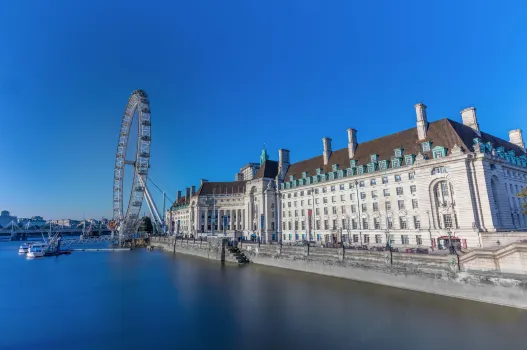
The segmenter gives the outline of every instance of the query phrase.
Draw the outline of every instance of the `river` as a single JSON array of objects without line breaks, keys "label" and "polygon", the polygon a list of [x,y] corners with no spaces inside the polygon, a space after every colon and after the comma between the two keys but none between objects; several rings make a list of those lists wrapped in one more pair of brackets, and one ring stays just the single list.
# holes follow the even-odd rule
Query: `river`
[{"label": "river", "polygon": [[17,255],[18,242],[0,242],[0,349],[150,349],[332,349],[465,349],[527,349],[527,311],[472,302],[321,276],[255,265],[240,267],[183,255],[176,256],[158,251],[150,252],[143,249],[129,252],[74,252],[70,255],[30,260]]}]

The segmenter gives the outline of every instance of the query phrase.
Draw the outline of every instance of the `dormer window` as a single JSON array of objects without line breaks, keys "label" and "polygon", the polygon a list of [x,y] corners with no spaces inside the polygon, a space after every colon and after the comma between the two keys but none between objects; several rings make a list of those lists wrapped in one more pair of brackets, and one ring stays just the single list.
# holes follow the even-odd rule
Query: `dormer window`
[{"label": "dormer window", "polygon": [[371,156],[370,154],[370,159],[372,163],[376,163],[378,160],[378,155],[374,154],[372,154]]},{"label": "dormer window", "polygon": [[396,168],[400,167],[400,159],[398,158],[393,158],[391,162],[392,162],[392,168]]},{"label": "dormer window", "polygon": [[307,178],[307,172],[302,172],[302,178]]},{"label": "dormer window", "polygon": [[290,175],[289,180],[292,181],[294,180],[294,176],[292,175]]},{"label": "dormer window", "polygon": [[364,166],[362,165],[358,167],[358,174],[360,175],[364,173]]},{"label": "dormer window", "polygon": [[430,141],[426,141],[426,142],[421,143],[423,152],[426,152],[430,151],[431,147],[431,145]]},{"label": "dormer window", "polygon": [[497,153],[503,153],[505,152],[504,147],[500,146],[496,148]]},{"label": "dormer window", "polygon": [[507,152],[509,155],[509,156],[514,157],[515,155],[515,151],[513,150],[511,150]]},{"label": "dormer window", "polygon": [[388,161],[386,160],[384,160],[380,162],[379,165],[380,170],[386,170],[388,167]]},{"label": "dormer window", "polygon": [[446,156],[446,148],[441,146],[436,146],[432,151],[433,157],[434,159],[441,158]]},{"label": "dormer window", "polygon": [[322,173],[322,168],[317,168],[316,171],[316,175],[321,175]]},{"label": "dormer window", "polygon": [[335,172],[337,171],[339,166],[337,165],[339,164],[333,164],[332,167],[332,171]]},{"label": "dormer window", "polygon": [[350,177],[348,176],[353,176],[354,174],[354,168],[351,168],[347,169],[347,176]]},{"label": "dormer window", "polygon": [[405,158],[405,164],[408,165],[412,165],[414,162],[414,155],[406,155]]},{"label": "dormer window", "polygon": [[394,150],[394,156],[398,158],[402,157],[402,148],[398,148]]},{"label": "dormer window", "polygon": [[486,150],[489,153],[491,153],[493,148],[493,144],[490,142],[488,142],[485,144]]},{"label": "dormer window", "polygon": [[356,167],[357,163],[357,161],[355,160],[350,160],[350,166],[351,168]]},{"label": "dormer window", "polygon": [[368,173],[371,173],[375,171],[376,169],[376,164],[374,163],[369,163],[368,166]]}]

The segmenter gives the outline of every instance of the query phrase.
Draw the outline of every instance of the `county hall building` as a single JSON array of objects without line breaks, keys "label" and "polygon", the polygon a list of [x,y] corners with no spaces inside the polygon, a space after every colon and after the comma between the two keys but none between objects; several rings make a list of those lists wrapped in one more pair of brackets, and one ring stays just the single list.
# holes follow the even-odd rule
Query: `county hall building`
[{"label": "county hall building", "polygon": [[359,142],[356,129],[347,129],[348,148],[332,150],[331,138],[322,138],[322,154],[312,158],[290,163],[290,150],[280,149],[278,161],[271,161],[264,149],[259,163],[250,163],[239,171],[232,182],[210,182],[203,179],[197,191],[194,186],[187,189],[185,197],[179,192],[175,205],[165,214],[171,232],[202,234],[222,233],[241,236],[247,239],[261,238],[263,242],[280,240],[290,242],[302,240],[329,241],[343,240],[359,244],[385,244],[388,236],[394,246],[438,246],[450,235],[465,247],[483,246],[482,235],[503,231],[519,231],[527,229],[527,218],[521,209],[521,199],[516,196],[527,183],[527,158],[521,130],[517,129],[509,132],[509,141],[484,132],[479,127],[475,107],[461,110],[461,120],[441,119],[429,123],[424,103],[415,104],[416,127],[369,141]]}]

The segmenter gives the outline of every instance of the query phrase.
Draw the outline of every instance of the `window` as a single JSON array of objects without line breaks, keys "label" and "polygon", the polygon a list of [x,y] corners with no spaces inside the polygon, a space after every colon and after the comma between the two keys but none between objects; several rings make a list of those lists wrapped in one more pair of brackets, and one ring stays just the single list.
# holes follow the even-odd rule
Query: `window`
[{"label": "window", "polygon": [[393,229],[393,222],[391,217],[390,218],[389,217],[387,221],[388,225],[388,229]]},{"label": "window", "polygon": [[386,201],[385,203],[385,207],[386,211],[392,210],[391,209],[391,203],[390,201]]},{"label": "window", "polygon": [[318,216],[320,213],[320,208],[316,208],[315,210],[315,214]]},{"label": "window", "polygon": [[452,228],[452,219],[451,214],[445,214],[443,215],[444,223],[444,227],[447,228]]},{"label": "window", "polygon": [[320,220],[317,219],[315,225],[316,223],[316,229],[319,230],[320,230]]},{"label": "window", "polygon": [[359,183],[359,187],[365,187],[365,185],[364,181],[360,181]]},{"label": "window", "polygon": [[376,179],[371,179],[370,181],[370,185],[376,185]]},{"label": "window", "polygon": [[354,188],[354,184],[353,183],[349,183],[349,189],[353,189]]},{"label": "window", "polygon": [[317,188],[315,188],[314,192],[315,194],[319,194],[319,189]]},{"label": "window", "polygon": [[286,230],[286,223],[285,222],[281,223],[284,224],[282,226],[283,230]]},{"label": "window", "polygon": [[375,171],[376,165],[375,163],[369,163],[367,167],[368,174],[369,173],[371,173]]},{"label": "window", "polygon": [[395,175],[394,177],[396,182],[400,182],[401,180],[401,176],[399,175]]},{"label": "window", "polygon": [[291,208],[291,202],[288,202],[288,207]]},{"label": "window", "polygon": [[396,190],[396,194],[399,195],[403,195],[403,188],[401,187],[397,187]]},{"label": "window", "polygon": [[412,165],[414,161],[414,159],[413,155],[406,155],[405,158],[405,164],[408,165]]},{"label": "window", "polygon": [[301,215],[304,216],[305,216],[305,209],[302,209],[301,211]]},{"label": "window", "polygon": [[397,157],[401,157],[402,155],[402,149],[400,148],[398,148],[394,150],[394,156]]},{"label": "window", "polygon": [[294,216],[297,217],[298,215],[298,211],[296,210],[294,210]]},{"label": "window", "polygon": [[392,168],[398,168],[400,165],[400,159],[398,158],[394,158],[391,160],[392,164]]},{"label": "window", "polygon": [[417,245],[421,245],[423,244],[422,237],[421,235],[416,235],[416,243]]},{"label": "window", "polygon": [[319,198],[316,198],[315,201],[316,204],[319,204],[320,203]]},{"label": "window", "polygon": [[437,158],[445,157],[446,155],[446,148],[440,146],[436,146],[432,151],[433,157],[434,159]]},{"label": "window", "polygon": [[340,200],[342,201],[345,201],[345,195],[344,194],[340,196]]},{"label": "window", "polygon": [[292,225],[291,222],[288,222],[288,229],[291,230],[292,229]]},{"label": "window", "polygon": [[388,197],[390,196],[390,192],[389,189],[384,189],[383,192],[384,197]]},{"label": "window", "polygon": [[359,236],[356,234],[354,234],[353,237],[353,242],[356,243],[358,242]]},{"label": "window", "polygon": [[386,170],[388,166],[388,162],[385,160],[384,160],[380,162],[379,165],[380,170]]},{"label": "window", "polygon": [[357,171],[359,175],[364,173],[364,166],[360,165],[362,166],[357,167]]},{"label": "window", "polygon": [[375,237],[375,243],[379,244],[382,243],[382,236],[380,234],[376,234]]},{"label": "window", "polygon": [[351,205],[351,213],[356,213],[356,209],[355,205]]},{"label": "window", "polygon": [[301,224],[301,228],[302,230],[306,230],[306,226],[305,221],[302,221]]},{"label": "window", "polygon": [[327,204],[327,197],[323,197],[323,203],[326,204]]},{"label": "window", "polygon": [[297,207],[297,201],[294,201],[294,207]]},{"label": "window", "polygon": [[350,196],[350,198],[353,202],[355,199],[355,193],[351,193]]},{"label": "window", "polygon": [[332,207],[332,212],[335,216],[337,213],[337,207]]},{"label": "window", "polygon": [[370,242],[370,236],[369,234],[365,234],[364,237],[364,243],[367,244]]},{"label": "window", "polygon": [[327,193],[327,188],[325,187],[322,188],[322,193]]},{"label": "window", "polygon": [[328,213],[328,208],[326,207],[323,208],[324,215],[327,215]]},{"label": "window", "polygon": [[447,197],[449,196],[448,189],[448,185],[446,181],[442,181],[441,184],[441,192],[443,197]]},{"label": "window", "polygon": [[312,200],[310,199],[308,199],[308,205],[312,205]]},{"label": "window", "polygon": [[294,228],[297,232],[298,228],[298,221],[295,221],[294,224]]},{"label": "window", "polygon": [[293,195],[293,197],[297,197],[297,192],[294,192]]},{"label": "window", "polygon": [[422,144],[422,148],[423,152],[427,152],[430,151],[430,143],[428,140],[427,142],[423,142]]},{"label": "window", "polygon": [[408,235],[401,235],[401,243],[404,245],[408,245],[409,243],[409,239]]},{"label": "window", "polygon": [[416,191],[416,185],[414,185],[410,186],[411,195],[412,193],[413,195]]},{"label": "window", "polygon": [[417,209],[418,207],[418,200],[416,199],[412,199],[412,207],[413,209]]},{"label": "window", "polygon": [[367,204],[366,203],[362,203],[362,210],[363,212],[367,212]]},{"label": "window", "polygon": [[382,177],[382,183],[384,184],[388,184],[389,180],[388,182],[388,177],[386,176],[384,177]]},{"label": "window", "polygon": [[400,230],[401,229],[407,229],[407,222],[406,217],[403,216],[399,217]]},{"label": "window", "polygon": [[329,225],[328,220],[324,220],[324,229],[327,230],[329,229]]},{"label": "window", "polygon": [[367,218],[363,218],[362,221],[362,228],[364,229],[368,229],[368,222]]},{"label": "window", "polygon": [[360,198],[364,200],[365,198],[366,200],[366,193],[365,192],[361,192],[360,194]]},{"label": "window", "polygon": [[377,199],[378,198],[377,191],[372,191],[371,194],[373,199]]},{"label": "window", "polygon": [[399,210],[401,210],[405,209],[405,205],[404,200],[398,200],[398,206]]},{"label": "window", "polygon": [[344,214],[346,213],[346,207],[345,206],[341,206],[341,213]]},{"label": "window", "polygon": [[374,212],[378,212],[379,211],[378,204],[379,203],[375,202],[373,204],[373,210]]},{"label": "window", "polygon": [[332,199],[332,203],[335,203],[336,202],[336,198],[337,197],[333,196],[330,198]]},{"label": "window", "polygon": [[331,192],[334,192],[336,189],[334,185],[332,186],[331,187]]},{"label": "window", "polygon": [[416,229],[420,229],[420,217],[418,216],[414,216],[413,218],[414,224],[414,228]]},{"label": "window", "polygon": [[433,158],[439,158],[443,157],[443,152],[439,150],[435,151],[433,153]]},{"label": "window", "polygon": [[378,161],[378,155],[374,154],[369,156],[371,157],[370,158],[371,162],[373,162],[374,163]]},{"label": "window", "polygon": [[409,175],[408,176],[409,180],[411,180],[415,179],[415,172],[411,172],[407,174]]},{"label": "window", "polygon": [[335,230],[337,229],[337,221],[338,220],[334,219],[332,221],[332,229]]},{"label": "window", "polygon": [[339,189],[341,190],[345,190],[345,185],[344,184],[340,184]]},{"label": "window", "polygon": [[342,219],[342,227],[343,229],[347,229],[348,228],[347,225],[347,221],[346,219]]},{"label": "window", "polygon": [[380,222],[379,218],[374,218],[374,228],[376,229],[380,229]]}]

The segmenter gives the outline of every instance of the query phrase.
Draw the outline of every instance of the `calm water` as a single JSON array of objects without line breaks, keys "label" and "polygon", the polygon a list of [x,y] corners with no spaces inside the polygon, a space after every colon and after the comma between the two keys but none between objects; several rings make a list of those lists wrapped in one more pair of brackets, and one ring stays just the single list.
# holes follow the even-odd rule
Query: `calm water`
[{"label": "calm water", "polygon": [[29,261],[16,253],[19,243],[0,243],[0,349],[169,349],[385,349],[389,346],[399,349],[494,349],[527,348],[527,312],[513,309],[434,296],[343,280],[253,265],[241,268],[181,255],[174,257],[166,253],[142,250],[116,253],[96,253],[76,252],[70,255]]}]

